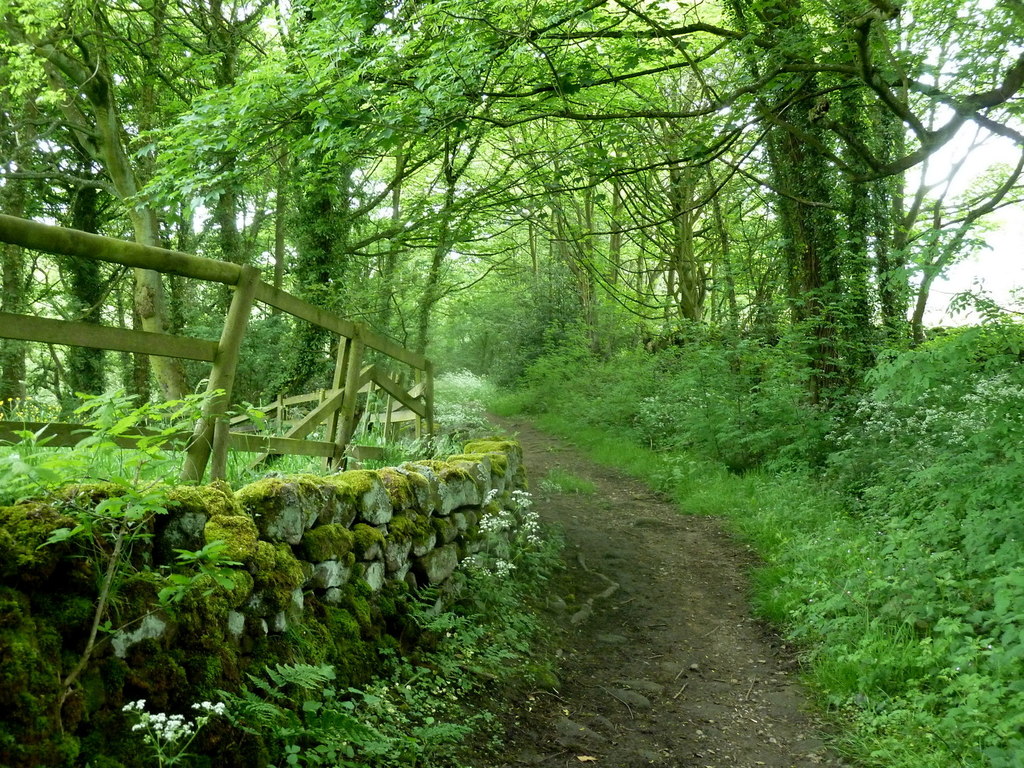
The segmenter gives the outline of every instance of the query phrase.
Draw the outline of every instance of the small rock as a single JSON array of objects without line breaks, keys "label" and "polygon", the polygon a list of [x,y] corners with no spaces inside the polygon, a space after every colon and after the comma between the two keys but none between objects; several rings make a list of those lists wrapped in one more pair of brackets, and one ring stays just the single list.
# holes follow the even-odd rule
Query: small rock
[{"label": "small rock", "polygon": [[385,580],[385,567],[383,562],[376,561],[368,564],[364,573],[363,578],[367,583],[373,592],[377,592],[383,587]]},{"label": "small rock", "polygon": [[554,723],[554,729],[558,735],[557,740],[560,745],[567,747],[581,747],[606,740],[603,736],[587,727],[566,717],[561,717]]},{"label": "small rock", "polygon": [[612,694],[618,699],[628,705],[640,709],[648,709],[652,706],[651,702],[646,696],[628,689],[615,689]]}]

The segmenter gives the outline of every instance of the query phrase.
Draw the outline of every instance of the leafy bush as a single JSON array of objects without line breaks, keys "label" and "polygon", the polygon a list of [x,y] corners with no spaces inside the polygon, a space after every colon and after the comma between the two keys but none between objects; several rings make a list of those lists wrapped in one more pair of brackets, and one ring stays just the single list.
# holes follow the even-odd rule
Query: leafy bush
[{"label": "leafy bush", "polygon": [[792,363],[787,349],[762,346],[754,342],[703,338],[653,354],[638,350],[622,352],[605,361],[596,357],[580,342],[547,354],[529,366],[522,389],[499,404],[498,410],[537,413],[570,410],[581,423],[618,430],[624,435],[658,450],[689,450],[722,463],[734,471],[744,471],[769,461],[820,461],[831,418],[807,405],[802,371]]}]

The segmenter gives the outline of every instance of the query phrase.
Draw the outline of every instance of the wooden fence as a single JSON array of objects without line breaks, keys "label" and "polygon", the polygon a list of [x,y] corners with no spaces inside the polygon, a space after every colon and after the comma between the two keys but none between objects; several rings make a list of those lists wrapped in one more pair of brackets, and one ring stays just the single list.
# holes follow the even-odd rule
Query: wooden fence
[{"label": "wooden fence", "polygon": [[[0,337],[21,340],[172,357],[211,363],[207,397],[201,417],[185,441],[185,459],[180,480],[201,483],[209,464],[211,479],[225,478],[228,449],[271,455],[287,454],[325,457],[330,464],[342,459],[355,430],[360,394],[376,388],[387,394],[389,404],[384,415],[371,415],[369,419],[386,427],[403,420],[411,420],[429,433],[433,433],[433,372],[430,360],[369,329],[328,312],[262,281],[258,269],[44,224],[0,214],[0,242],[52,254],[91,259],[228,285],[234,289],[219,341],[213,341],[0,312]],[[337,352],[331,386],[318,394],[281,398],[267,407],[280,423],[285,420],[285,409],[312,402],[317,404],[280,437],[233,430],[228,415],[241,346],[254,304],[258,301],[327,330],[337,337]],[[49,446],[71,446],[81,439],[83,426],[72,424],[40,424],[0,421],[0,440],[13,440],[18,430],[30,429],[50,438]],[[413,370],[414,387],[408,388],[379,364],[365,365],[365,351],[370,348]],[[305,439],[321,425],[325,430],[323,440]],[[396,412],[391,403],[401,403],[402,409]],[[121,443],[130,447],[131,437]]]}]

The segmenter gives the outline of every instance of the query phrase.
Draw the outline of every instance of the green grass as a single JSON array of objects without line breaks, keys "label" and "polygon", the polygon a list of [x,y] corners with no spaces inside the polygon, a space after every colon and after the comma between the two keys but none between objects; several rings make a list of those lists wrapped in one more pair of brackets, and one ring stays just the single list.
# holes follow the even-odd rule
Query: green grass
[{"label": "green grass", "polygon": [[578,476],[566,470],[557,467],[550,470],[545,477],[540,480],[538,484],[539,489],[548,493],[580,494],[589,495],[596,493],[597,487],[592,481]]}]

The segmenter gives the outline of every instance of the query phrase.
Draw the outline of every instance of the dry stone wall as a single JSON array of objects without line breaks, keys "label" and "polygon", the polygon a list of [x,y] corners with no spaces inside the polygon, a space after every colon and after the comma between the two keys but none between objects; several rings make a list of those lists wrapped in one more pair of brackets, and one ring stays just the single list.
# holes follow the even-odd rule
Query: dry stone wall
[{"label": "dry stone wall", "polygon": [[[95,765],[133,767],[141,762],[120,707],[142,697],[156,710],[187,713],[190,704],[246,683],[245,673],[264,664],[295,662],[332,664],[340,678],[356,682],[372,673],[382,648],[402,649],[416,642],[417,629],[400,607],[411,589],[452,586],[461,560],[494,543],[485,518],[515,510],[513,492],[526,487],[520,447],[513,441],[485,440],[466,444],[463,454],[378,470],[355,470],[324,477],[270,475],[233,493],[225,484],[167,489],[169,513],[155,517],[150,536],[137,542],[116,588],[116,602],[109,613],[111,628],[66,696],[60,685],[79,661],[92,625],[100,566],[89,559],[84,542],[44,545],[53,530],[74,525],[67,508],[88,508],[114,492],[102,486],[68,487],[53,499],[0,508],[0,766],[80,766],[92,759]],[[198,551],[220,541],[227,567],[201,577],[177,602],[167,605],[157,600],[158,592],[173,582],[178,550]],[[257,746],[230,751],[238,760],[221,768],[262,765]]]},{"label": "dry stone wall", "polygon": [[[526,489],[520,446],[512,441],[486,440],[468,443],[463,454],[377,470],[354,470],[327,476],[272,474],[231,494],[224,490],[206,490],[206,498],[216,497],[216,503],[181,505],[169,515],[157,537],[158,550],[197,549],[213,541],[226,542],[225,559],[238,563],[238,571],[253,578],[240,578],[245,595],[235,595],[222,621],[234,640],[285,632],[290,623],[301,623],[308,600],[337,606],[345,600],[345,587],[358,582],[373,595],[392,582],[411,587],[444,585],[464,558],[480,549],[479,523],[482,515],[509,507],[513,490]],[[152,615],[139,626],[119,633],[113,640],[117,654],[123,657],[135,642],[159,636],[169,626]]]}]

